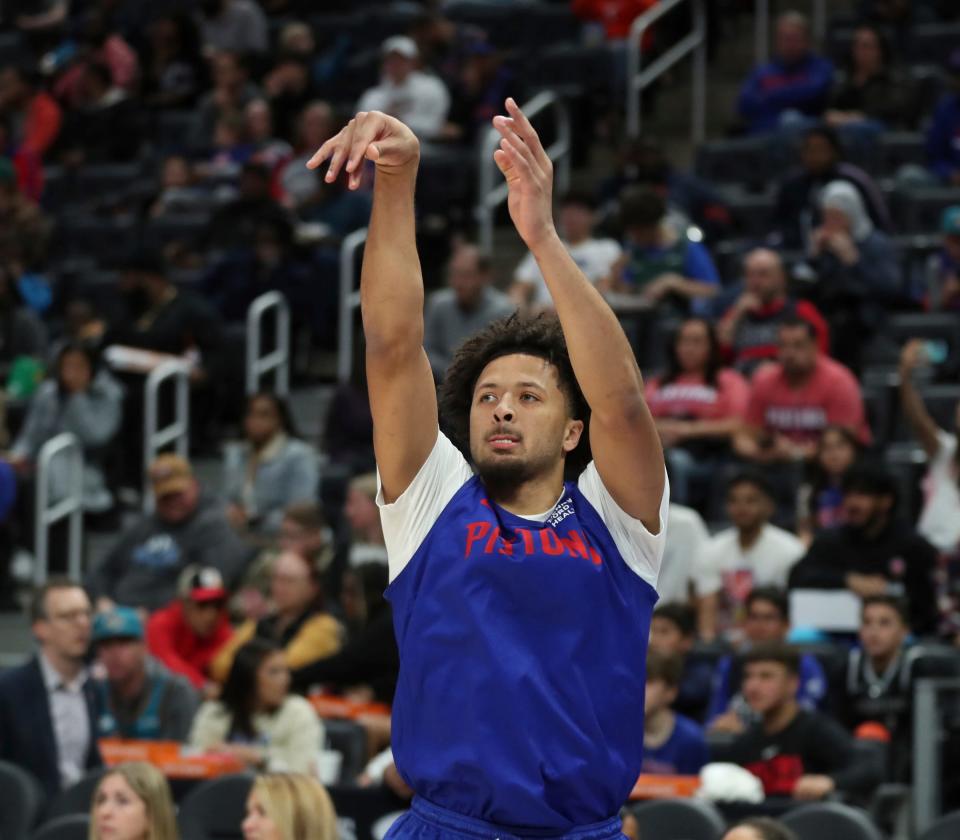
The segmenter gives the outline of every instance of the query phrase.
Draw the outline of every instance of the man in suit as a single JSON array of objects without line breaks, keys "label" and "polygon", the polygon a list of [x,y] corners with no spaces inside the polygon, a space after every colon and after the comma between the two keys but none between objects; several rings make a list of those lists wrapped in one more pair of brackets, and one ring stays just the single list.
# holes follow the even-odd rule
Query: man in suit
[{"label": "man in suit", "polygon": [[96,740],[97,703],[95,691],[88,679],[85,660],[91,637],[92,607],[86,592],[78,584],[65,578],[52,578],[37,590],[31,608],[32,631],[39,644],[39,654],[25,664],[0,675],[0,758],[17,764],[34,775],[49,796],[77,781],[90,769],[102,763]]}]

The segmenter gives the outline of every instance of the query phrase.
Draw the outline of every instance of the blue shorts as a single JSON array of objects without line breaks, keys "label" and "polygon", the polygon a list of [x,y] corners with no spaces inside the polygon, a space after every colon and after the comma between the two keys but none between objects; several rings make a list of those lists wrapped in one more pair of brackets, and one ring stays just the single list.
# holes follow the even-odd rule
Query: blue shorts
[{"label": "blue shorts", "polygon": [[462,815],[433,804],[419,797],[415,797],[410,810],[397,819],[387,833],[385,840],[448,840],[452,838],[459,840],[527,840],[531,838],[542,838],[552,840],[623,840],[621,819],[617,816],[604,821],[582,826],[564,833],[548,830],[529,829],[520,834],[492,823]]}]

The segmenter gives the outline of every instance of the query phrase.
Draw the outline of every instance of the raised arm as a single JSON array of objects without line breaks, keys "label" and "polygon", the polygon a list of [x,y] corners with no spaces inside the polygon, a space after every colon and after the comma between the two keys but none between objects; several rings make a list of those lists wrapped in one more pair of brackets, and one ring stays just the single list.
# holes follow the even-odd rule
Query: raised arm
[{"label": "raised arm", "polygon": [[939,428],[927,410],[922,398],[912,380],[913,370],[923,362],[925,355],[923,344],[920,340],[910,340],[903,349],[899,366],[900,384],[899,391],[902,410],[922,447],[929,458],[934,458],[940,447],[938,436]]},{"label": "raised arm", "polygon": [[614,313],[573,261],[557,234],[552,217],[552,164],[532,126],[512,99],[507,100],[508,117],[495,117],[494,124],[503,137],[494,157],[509,186],[508,208],[514,224],[541,269],[561,323],[575,376],[591,409],[590,440],[595,465],[605,486],[619,506],[629,515],[640,520],[651,533],[660,532],[659,511],[665,483],[664,459],[659,436],[644,397],[642,379],[632,349]]},{"label": "raised arm", "polygon": [[360,112],[340,133],[326,142],[308,164],[313,169],[330,159],[326,180],[331,183],[345,169],[350,190],[358,188],[364,159],[376,163],[373,204],[361,275],[361,308],[366,347],[366,362],[370,402],[374,425],[374,446],[385,502],[392,502],[403,493],[427,458],[439,434],[437,404],[432,372],[423,346],[424,322],[423,316],[424,294],[421,270],[415,242],[414,190],[419,159],[419,143],[411,130],[397,120],[379,112]]}]

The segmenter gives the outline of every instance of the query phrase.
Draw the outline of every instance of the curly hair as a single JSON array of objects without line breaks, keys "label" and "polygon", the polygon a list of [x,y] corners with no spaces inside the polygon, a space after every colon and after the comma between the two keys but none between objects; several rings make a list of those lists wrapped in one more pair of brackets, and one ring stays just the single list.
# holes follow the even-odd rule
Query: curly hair
[{"label": "curly hair", "polygon": [[556,368],[559,388],[565,396],[570,417],[584,422],[585,428],[578,444],[566,457],[564,472],[568,480],[576,479],[591,460],[588,431],[590,410],[575,377],[560,324],[556,316],[541,314],[532,318],[514,314],[495,321],[463,343],[456,352],[439,389],[439,409],[442,426],[453,442],[470,458],[469,430],[474,388],[481,373],[491,361],[506,355],[524,354],[542,358]]}]

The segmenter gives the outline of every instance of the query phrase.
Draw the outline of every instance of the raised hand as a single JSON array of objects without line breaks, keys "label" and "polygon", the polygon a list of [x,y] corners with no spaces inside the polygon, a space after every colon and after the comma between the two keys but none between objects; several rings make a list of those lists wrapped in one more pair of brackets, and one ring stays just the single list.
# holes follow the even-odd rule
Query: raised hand
[{"label": "raised hand", "polygon": [[381,112],[373,111],[358,113],[338,134],[326,141],[307,163],[307,168],[316,169],[325,161],[330,160],[325,179],[329,183],[334,182],[343,169],[348,173],[348,188],[355,191],[360,185],[363,162],[368,159],[376,164],[378,171],[398,171],[409,168],[415,172],[419,159],[419,142],[411,130],[402,122]]},{"label": "raised hand", "polygon": [[519,234],[529,248],[533,249],[538,243],[555,234],[552,206],[553,166],[535,130],[514,100],[508,97],[506,107],[509,116],[496,116],[492,123],[502,137],[499,148],[493,156],[508,185],[508,207],[511,218]]}]

